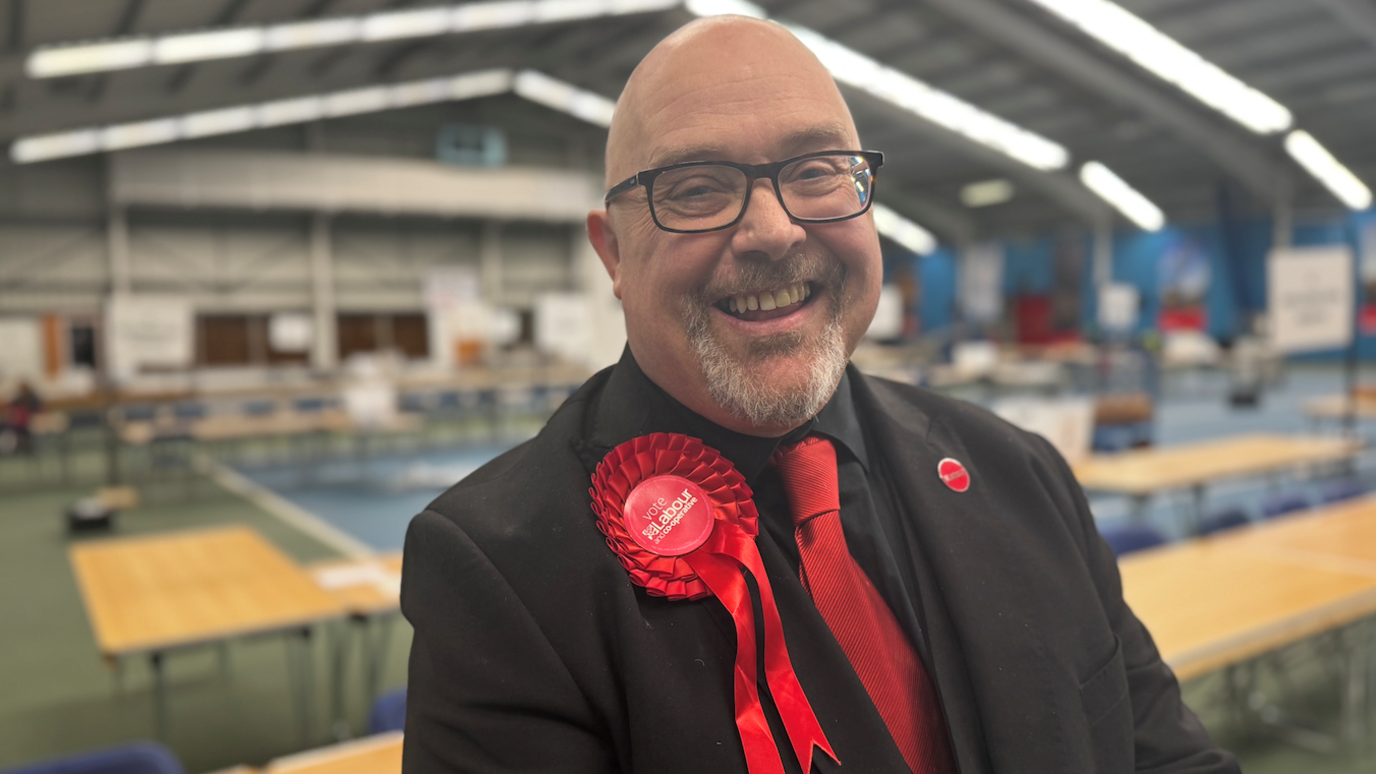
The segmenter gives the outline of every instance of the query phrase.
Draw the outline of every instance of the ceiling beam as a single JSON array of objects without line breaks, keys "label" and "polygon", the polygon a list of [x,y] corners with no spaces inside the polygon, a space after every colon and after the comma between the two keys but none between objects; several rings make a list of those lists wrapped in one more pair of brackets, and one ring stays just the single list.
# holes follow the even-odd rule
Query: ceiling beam
[{"label": "ceiling beam", "polygon": [[16,55],[22,50],[24,43],[26,22],[25,17],[25,0],[9,0],[9,13],[6,48],[8,53]]},{"label": "ceiling beam", "polygon": [[937,7],[973,30],[1026,57],[1037,66],[1053,71],[1093,93],[1121,106],[1147,116],[1208,157],[1223,170],[1244,185],[1250,193],[1264,201],[1272,201],[1284,163],[1246,136],[1201,115],[1150,85],[1121,71],[1117,67],[993,0],[926,0],[926,5]]},{"label": "ceiling beam", "polygon": [[1328,10],[1348,27],[1353,32],[1359,35],[1376,48],[1376,6],[1367,0],[1311,0],[1316,4]]},{"label": "ceiling beam", "polygon": [[[211,29],[232,26],[251,0],[227,0],[219,12],[210,22],[207,27]],[[187,64],[176,69],[168,80],[166,88],[172,94],[180,93],[190,81],[196,71],[196,64]]]}]

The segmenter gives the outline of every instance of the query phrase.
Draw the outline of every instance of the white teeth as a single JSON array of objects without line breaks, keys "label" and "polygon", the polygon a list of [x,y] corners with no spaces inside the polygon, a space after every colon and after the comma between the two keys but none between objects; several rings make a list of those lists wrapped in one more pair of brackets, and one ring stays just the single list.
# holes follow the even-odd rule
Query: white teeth
[{"label": "white teeth", "polygon": [[755,295],[727,296],[727,308],[733,313],[741,313],[758,310],[769,311],[797,304],[812,296],[812,289],[809,283],[803,282],[773,292],[765,291]]}]

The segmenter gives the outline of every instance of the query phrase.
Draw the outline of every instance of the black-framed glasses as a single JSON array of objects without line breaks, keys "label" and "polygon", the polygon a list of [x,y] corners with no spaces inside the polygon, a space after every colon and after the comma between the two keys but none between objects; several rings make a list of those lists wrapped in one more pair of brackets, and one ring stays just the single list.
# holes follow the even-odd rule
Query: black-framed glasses
[{"label": "black-framed glasses", "polygon": [[643,171],[613,186],[606,194],[605,204],[641,185],[645,188],[652,218],[660,229],[675,233],[700,233],[724,229],[736,225],[745,214],[756,179],[770,179],[783,208],[794,221],[806,223],[830,223],[855,218],[867,211],[872,203],[876,170],[883,165],[883,152],[838,150],[812,153],[768,164],[754,165],[722,161],[694,161]]}]

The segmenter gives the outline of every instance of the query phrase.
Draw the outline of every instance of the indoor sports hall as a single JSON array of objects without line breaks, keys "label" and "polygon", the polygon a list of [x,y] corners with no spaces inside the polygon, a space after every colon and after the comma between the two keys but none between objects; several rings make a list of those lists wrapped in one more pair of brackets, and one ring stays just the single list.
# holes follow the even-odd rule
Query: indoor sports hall
[{"label": "indoor sports hall", "polygon": [[[588,227],[590,212],[653,201],[682,161],[741,176],[740,217],[777,204],[798,233],[823,233],[832,223],[801,218],[784,158],[682,157],[616,186],[606,149],[623,88],[655,44],[685,25],[729,13],[782,24],[835,79],[862,143],[842,156],[867,169],[859,216],[877,230],[875,314],[850,358],[852,372],[970,403],[1047,440],[1077,480],[1122,590],[1209,736],[1252,774],[1352,774],[1376,771],[1376,153],[1376,0],[149,0],[0,0],[0,774],[401,774],[413,629],[401,607],[407,524],[456,483],[539,434],[629,351],[624,307]],[[947,458],[925,477],[956,492],[995,487],[1014,472]],[[808,300],[725,297],[716,309],[739,320]],[[676,233],[662,209],[641,224],[663,244],[699,244],[711,234]],[[589,506],[584,530],[606,530]]]}]

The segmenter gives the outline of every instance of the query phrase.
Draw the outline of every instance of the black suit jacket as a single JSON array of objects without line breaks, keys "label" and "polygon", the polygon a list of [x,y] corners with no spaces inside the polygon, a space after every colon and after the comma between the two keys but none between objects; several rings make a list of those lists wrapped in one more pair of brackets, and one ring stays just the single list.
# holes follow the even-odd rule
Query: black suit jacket
[{"label": "black suit jacket", "polygon": [[[715,599],[671,603],[635,587],[595,527],[588,491],[592,469],[609,449],[634,436],[675,429],[674,412],[626,398],[634,386],[624,362],[593,377],[553,416],[541,433],[466,478],[413,520],[406,538],[401,607],[416,630],[411,654],[404,769],[407,774],[438,772],[746,772],[735,720],[732,687],[735,641],[731,619]],[[930,670],[964,674],[940,694],[962,772],[1232,772],[1237,762],[1216,747],[1181,700],[1177,683],[1145,629],[1123,602],[1115,558],[1097,533],[1086,502],[1068,467],[1048,443],[975,407],[903,385],[863,376],[851,369],[852,394],[862,423],[894,473],[895,489],[952,624],[930,635]],[[843,766],[817,754],[814,772],[908,772],[906,766],[857,676],[776,545],[758,539],[798,678]],[[943,456],[964,461],[974,482],[965,494],[950,491],[934,473]],[[763,685],[761,691],[787,771],[800,772]]]}]

